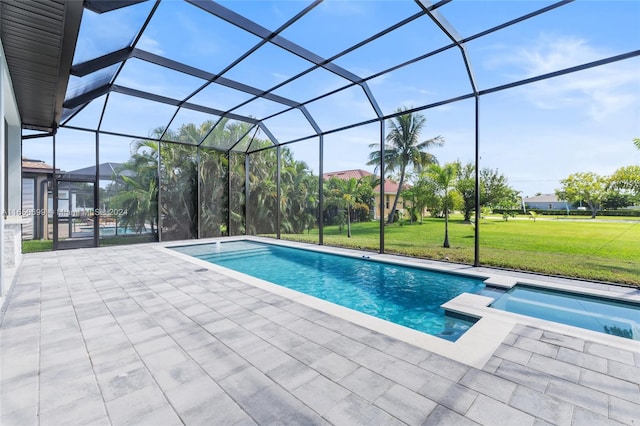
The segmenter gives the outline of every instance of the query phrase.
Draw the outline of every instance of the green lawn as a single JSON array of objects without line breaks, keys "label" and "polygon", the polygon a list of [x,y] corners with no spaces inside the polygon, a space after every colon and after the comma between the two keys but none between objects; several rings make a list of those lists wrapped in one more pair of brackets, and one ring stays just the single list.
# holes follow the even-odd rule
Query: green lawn
[{"label": "green lawn", "polygon": [[[573,277],[591,280],[621,283],[640,287],[640,218],[621,218],[620,222],[608,216],[607,220],[571,220],[566,218],[529,220],[525,219],[504,221],[498,217],[482,219],[480,227],[481,255],[480,262],[484,265]],[[472,225],[463,221],[461,216],[453,215],[450,221],[449,236],[451,248],[447,249],[442,248],[444,233],[444,219],[426,218],[423,224],[394,224],[385,227],[385,252],[473,264],[474,242],[474,230]],[[346,227],[341,233],[336,226],[325,227],[324,240],[325,245],[348,247],[374,251],[379,250],[379,222],[368,222],[352,224],[352,238],[346,238]],[[23,253],[52,250],[52,241],[23,241]],[[318,243],[318,233],[316,229],[304,234],[283,234],[282,239]],[[134,237],[103,239],[101,245],[148,242],[149,237]]]},{"label": "green lawn", "polygon": [[36,252],[49,251],[53,249],[53,240],[26,240],[22,242],[22,252],[23,254]]},{"label": "green lawn", "polygon": [[[640,286],[640,220],[613,221],[610,217],[606,221],[590,220],[573,221],[565,218],[541,220],[508,220],[487,218],[480,222],[480,262],[484,265],[573,277],[591,280],[612,282]],[[472,225],[462,221],[461,216],[454,215],[450,220],[449,237],[451,248],[447,249],[442,248],[444,236],[444,219],[426,218],[423,224],[389,225],[385,227],[385,252],[466,263],[473,263],[474,243],[474,230]],[[325,227],[324,244],[377,251],[379,247],[379,222],[352,224],[352,238],[346,238],[346,228],[340,233],[337,226]],[[282,235],[283,239],[312,242],[318,242],[317,230],[313,230],[308,234]]]},{"label": "green lawn", "polygon": [[[117,236],[102,238],[100,240],[100,246],[123,245],[143,243],[153,242],[157,240],[153,236],[145,235],[128,235],[126,236]],[[53,250],[53,240],[26,240],[22,242],[22,251],[24,254],[36,252],[49,251]]]}]

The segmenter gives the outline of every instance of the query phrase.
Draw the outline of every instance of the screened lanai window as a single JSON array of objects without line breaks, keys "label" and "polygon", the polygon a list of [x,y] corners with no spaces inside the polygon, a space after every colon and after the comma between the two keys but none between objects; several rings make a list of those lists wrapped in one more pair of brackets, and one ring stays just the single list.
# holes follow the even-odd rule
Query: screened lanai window
[{"label": "screened lanai window", "polygon": [[[85,10],[63,116],[63,126],[119,139],[119,147],[112,161],[130,164],[137,153],[123,149],[135,141],[157,142],[154,160],[158,179],[157,216],[160,240],[251,234],[483,265],[574,275],[581,268],[567,267],[587,255],[599,279],[628,280],[636,271],[625,259],[625,247],[640,245],[611,221],[610,249],[604,250],[605,237],[567,249],[567,244],[583,231],[571,228],[546,229],[553,224],[574,224],[572,216],[583,215],[590,201],[567,193],[566,179],[590,172],[603,181],[640,161],[633,140],[640,136],[640,78],[638,74],[640,4],[636,2],[576,1],[501,2],[456,0],[441,2],[411,1],[342,2],[280,1],[148,1],[99,14]],[[393,131],[406,115],[422,123],[414,142],[438,141],[425,147],[422,161],[402,163]],[[621,186],[613,193],[604,190],[597,202],[596,216],[632,214],[640,195]],[[447,185],[437,181],[438,172],[455,171]],[[556,197],[545,209],[534,202],[535,197]],[[531,220],[530,207],[540,215],[554,220]],[[620,275],[614,279],[605,272],[621,267]],[[99,147],[99,161],[112,159]],[[442,247],[446,230],[450,247]],[[539,232],[547,232],[554,238],[540,238]],[[522,247],[536,248],[535,257]],[[383,153],[385,168],[378,162]]]}]

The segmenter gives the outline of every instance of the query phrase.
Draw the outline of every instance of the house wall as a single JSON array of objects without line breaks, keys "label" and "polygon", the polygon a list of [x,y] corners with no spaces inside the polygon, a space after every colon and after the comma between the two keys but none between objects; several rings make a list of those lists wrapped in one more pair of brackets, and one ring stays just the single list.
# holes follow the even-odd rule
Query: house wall
[{"label": "house wall", "polygon": [[[36,179],[33,177],[26,177],[22,179],[22,208],[23,212],[33,211],[36,207],[35,202],[35,185]],[[36,216],[33,215],[28,222],[24,223],[22,227],[22,237],[26,240],[34,239],[35,221]]]},{"label": "house wall", "polygon": [[546,210],[563,210],[567,208],[567,205],[564,201],[560,202],[529,202],[525,201],[525,206],[527,209]]},{"label": "house wall", "polygon": [[21,157],[22,152],[21,145],[21,126],[19,121],[12,123],[8,123],[6,137],[8,142],[6,151],[7,159],[7,193],[7,206],[8,216],[17,216],[21,209]]},{"label": "house wall", "polygon": [[8,293],[11,289],[15,272],[21,261],[21,233],[22,219],[19,215],[21,207],[21,122],[2,44],[0,41],[0,211],[0,260],[0,304],[3,313]]},{"label": "house wall", "polygon": [[[384,219],[389,218],[388,217],[391,212],[396,195],[395,193],[391,194],[385,194],[384,205]],[[376,193],[374,201],[374,219],[380,219],[380,207],[380,195]],[[403,217],[406,218],[408,214],[404,207],[404,202],[401,196],[395,209],[401,212]]]}]

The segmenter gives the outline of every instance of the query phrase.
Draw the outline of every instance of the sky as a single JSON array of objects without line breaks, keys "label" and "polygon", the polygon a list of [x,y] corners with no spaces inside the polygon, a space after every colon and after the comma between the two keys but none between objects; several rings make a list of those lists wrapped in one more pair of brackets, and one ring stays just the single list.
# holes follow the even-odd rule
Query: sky
[{"label": "sky", "polygon": [[[481,166],[499,170],[523,196],[554,192],[569,174],[587,171],[608,175],[620,167],[640,163],[640,154],[631,141],[640,135],[640,56],[635,58],[479,97],[479,141]],[[479,91],[640,49],[640,1],[574,1],[573,3],[465,44],[465,49]],[[220,20],[190,4],[176,0],[162,1],[136,47],[217,74],[258,42],[259,38]],[[326,0],[280,34],[286,39],[326,59],[420,11],[417,5],[409,0],[379,1]],[[455,47],[413,64],[372,78],[366,83],[384,115],[403,107],[421,107],[471,93],[472,89],[461,52]],[[337,65],[362,78],[373,76],[395,65],[449,44],[449,39],[426,15],[334,61]],[[148,2],[99,15],[86,10],[73,63],[79,63],[129,45],[154,3]],[[440,163],[475,160],[475,104],[469,99],[423,110],[427,122],[421,138],[444,137],[445,146],[431,150]],[[453,1],[437,10],[463,38],[548,5],[551,1]],[[269,43],[224,73],[224,77],[267,91],[313,64]],[[120,94],[111,94],[101,126],[103,130],[145,137],[156,127],[166,125],[177,109]],[[183,100],[206,82],[138,59],[129,59],[115,80],[115,84]],[[374,171],[367,163],[371,143],[379,143],[380,124],[371,124],[325,135],[324,172],[360,168]],[[361,87],[353,87],[305,105],[321,129],[328,131],[375,118],[375,112]],[[308,5],[309,1],[237,1],[221,1],[224,6],[273,31]],[[68,171],[88,166],[95,157],[93,134],[62,129],[57,134],[57,167]],[[316,69],[298,80],[277,88],[273,93],[302,103],[348,84],[347,80],[324,69]],[[297,109],[264,121],[280,142],[314,135],[313,128]],[[249,99],[249,95],[218,85],[210,85],[189,100],[224,111]],[[99,161],[127,161],[131,139],[102,135]],[[317,138],[288,145],[299,160],[306,161],[316,174],[319,168]],[[74,127],[96,128],[105,96],[98,98],[68,123]],[[260,119],[284,110],[281,104],[261,99],[233,111]],[[35,139],[24,142],[24,156],[52,162],[51,143]],[[78,93],[92,83],[108,80],[117,67],[79,79],[73,77],[67,94]],[[215,118],[202,113],[180,109],[170,127]]]}]

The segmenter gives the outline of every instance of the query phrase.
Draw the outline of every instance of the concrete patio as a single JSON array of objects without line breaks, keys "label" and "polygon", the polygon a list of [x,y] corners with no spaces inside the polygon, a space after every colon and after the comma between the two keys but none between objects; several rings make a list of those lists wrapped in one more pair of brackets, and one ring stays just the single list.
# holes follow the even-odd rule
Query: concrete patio
[{"label": "concrete patio", "polygon": [[640,425],[640,353],[540,328],[516,324],[482,368],[468,366],[181,259],[151,245],[132,246],[52,252],[25,255],[1,327],[1,425],[180,425],[290,424],[383,425],[394,424],[489,425]]}]

